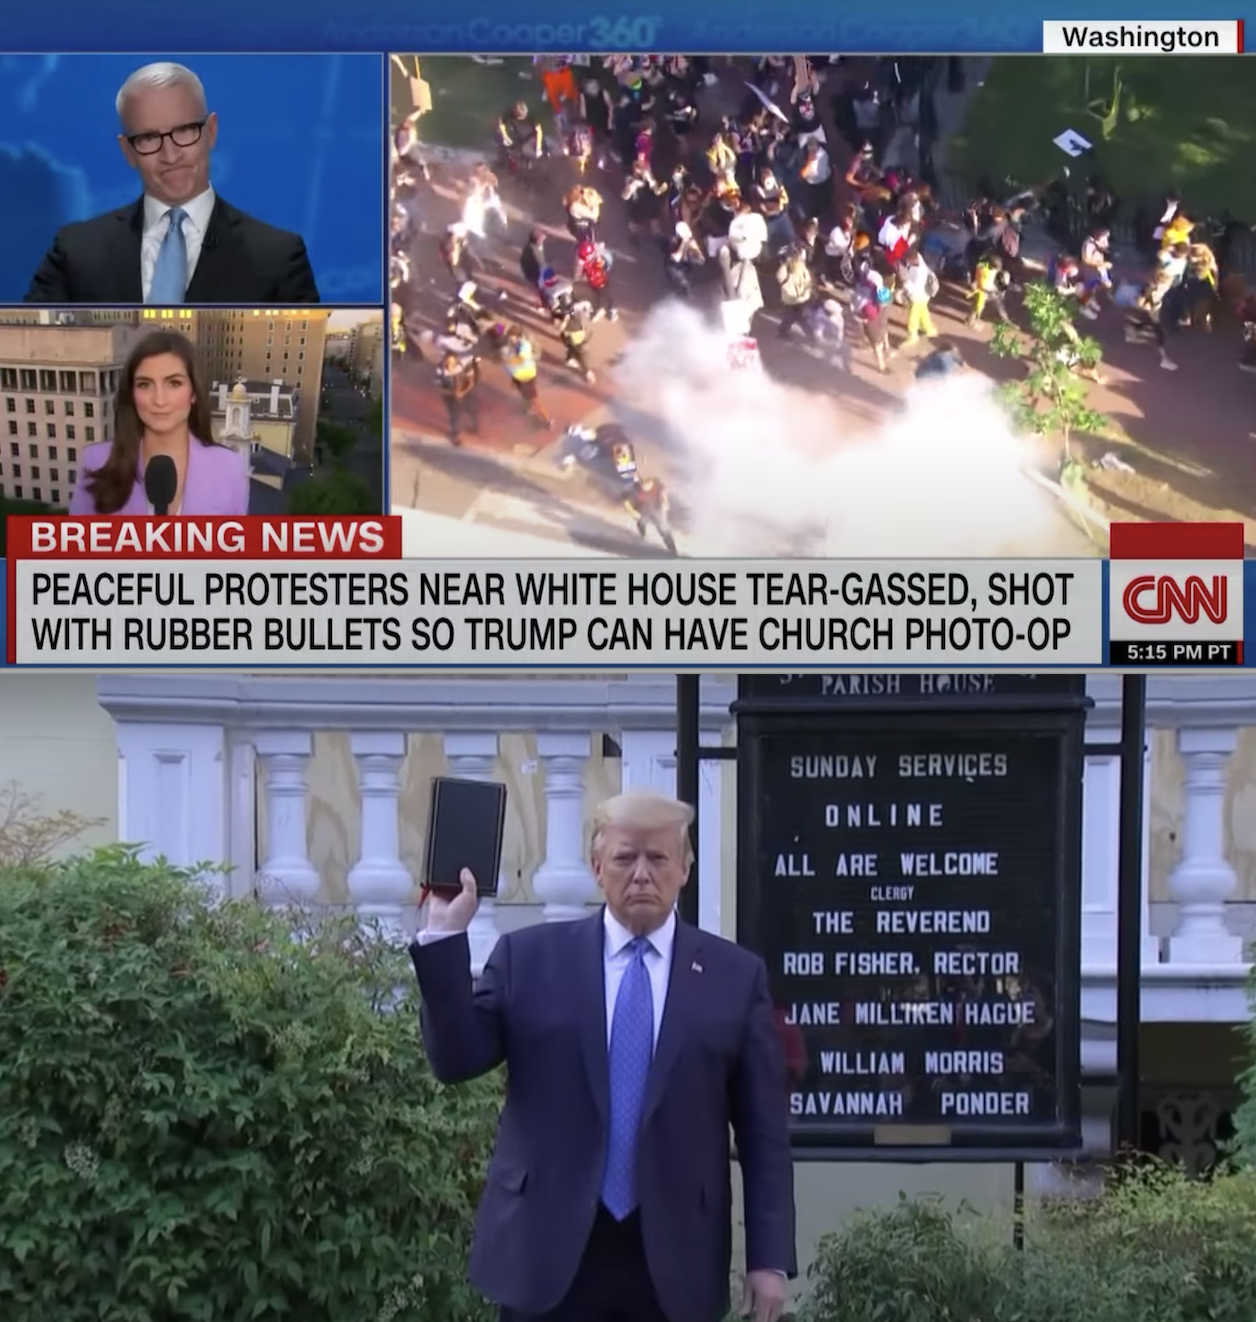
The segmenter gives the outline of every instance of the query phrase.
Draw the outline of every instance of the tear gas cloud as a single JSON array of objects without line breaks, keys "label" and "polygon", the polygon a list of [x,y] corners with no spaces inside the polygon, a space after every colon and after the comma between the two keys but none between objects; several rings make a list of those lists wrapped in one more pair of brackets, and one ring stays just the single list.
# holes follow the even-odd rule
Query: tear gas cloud
[{"label": "tear gas cloud", "polygon": [[[1051,497],[1021,472],[1028,461],[1025,440],[1015,435],[990,381],[976,372],[914,385],[905,401],[886,401],[887,416],[875,422],[843,406],[840,396],[841,366],[814,366],[817,376],[829,372],[834,394],[815,394],[754,371],[729,371],[725,332],[689,306],[670,302],[655,309],[615,370],[620,394],[641,417],[631,428],[650,445],[664,446],[683,473],[692,554],[716,556],[967,557],[1085,553],[1085,541]],[[792,352],[804,352],[796,338]]]}]

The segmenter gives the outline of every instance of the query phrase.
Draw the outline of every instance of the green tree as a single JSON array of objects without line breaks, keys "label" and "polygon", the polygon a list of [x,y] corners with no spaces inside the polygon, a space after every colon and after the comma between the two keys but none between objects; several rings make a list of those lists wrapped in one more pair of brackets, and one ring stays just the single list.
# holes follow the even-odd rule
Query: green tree
[{"label": "green tree", "polygon": [[383,402],[381,397],[376,396],[372,398],[371,406],[365,420],[366,427],[369,435],[376,440],[382,440],[384,433],[383,410]]},{"label": "green tree", "polygon": [[1030,324],[1026,335],[1010,324],[997,325],[989,347],[997,357],[1023,360],[1028,370],[1025,378],[1006,384],[1002,391],[1020,428],[1040,436],[1060,436],[1062,444],[1064,468],[1072,464],[1071,439],[1076,432],[1097,432],[1103,429],[1106,419],[1089,404],[1089,383],[1078,375],[1078,369],[1095,370],[1102,360],[1102,349],[1095,340],[1081,336],[1074,325],[1075,307],[1071,300],[1044,284],[1030,284],[1025,287],[1025,307]]},{"label": "green tree", "polygon": [[316,445],[335,465],[343,464],[356,445],[359,436],[351,426],[322,418],[317,424],[316,435]]},{"label": "green tree", "polygon": [[380,513],[380,498],[364,480],[338,466],[317,475],[292,490],[288,497],[288,514],[311,516],[350,515],[371,515]]}]

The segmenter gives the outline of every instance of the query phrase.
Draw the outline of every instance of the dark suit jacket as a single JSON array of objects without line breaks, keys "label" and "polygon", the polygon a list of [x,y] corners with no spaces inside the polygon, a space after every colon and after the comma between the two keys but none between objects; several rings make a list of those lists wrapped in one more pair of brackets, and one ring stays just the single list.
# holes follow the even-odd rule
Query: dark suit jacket
[{"label": "dark suit jacket", "polygon": [[[217,197],[194,274],[184,300],[188,304],[260,305],[299,306],[321,301],[304,243],[300,235],[272,227],[238,210]],[[62,227],[35,275],[24,301],[39,304],[110,306],[143,303],[141,262],[144,209],[142,198],[126,208]]]},{"label": "dark suit jacket", "polygon": [[[506,1062],[506,1098],[472,1248],[471,1279],[477,1288],[500,1305],[531,1315],[557,1308],[573,1282],[599,1206],[607,1139],[609,1091],[603,924],[601,912],[583,921],[533,926],[503,936],[474,988],[466,937],[450,937],[410,948],[423,999],[422,1032],[432,1070],[443,1083],[466,1081]],[[672,1322],[718,1322],[727,1314],[731,1252],[730,1124],[735,1132],[745,1191],[747,1266],[796,1274],[793,1170],[788,1138],[785,1069],[763,962],[748,951],[679,921],[667,999],[647,1092],[638,1161],[640,1212],[646,1259],[659,1302]]]}]

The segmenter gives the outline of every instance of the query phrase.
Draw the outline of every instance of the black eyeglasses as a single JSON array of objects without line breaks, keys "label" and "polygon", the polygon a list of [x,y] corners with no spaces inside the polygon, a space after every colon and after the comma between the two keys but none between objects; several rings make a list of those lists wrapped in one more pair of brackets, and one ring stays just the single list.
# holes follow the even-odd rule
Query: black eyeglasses
[{"label": "black eyeglasses", "polygon": [[128,136],[127,141],[138,154],[149,155],[158,153],[168,138],[176,147],[185,148],[193,146],[200,140],[207,118],[201,121],[178,126],[165,133],[148,132]]}]

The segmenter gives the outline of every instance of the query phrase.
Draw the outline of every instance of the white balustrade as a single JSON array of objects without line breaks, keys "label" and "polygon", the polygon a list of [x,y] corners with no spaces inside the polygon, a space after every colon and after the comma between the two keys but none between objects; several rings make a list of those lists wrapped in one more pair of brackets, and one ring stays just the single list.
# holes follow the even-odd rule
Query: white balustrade
[{"label": "white balustrade", "polygon": [[542,734],[537,739],[537,752],[545,774],[543,789],[546,805],[545,856],[533,879],[533,892],[544,905],[543,916],[546,922],[565,921],[583,917],[598,895],[597,886],[585,854],[584,831],[585,770],[592,751],[592,740],[589,734]]},{"label": "white balustrade", "polygon": [[400,732],[381,731],[350,734],[350,750],[356,764],[361,805],[360,858],[348,874],[347,884],[351,899],[360,915],[399,930],[406,902],[414,895],[415,883],[400,857],[399,815],[401,787],[400,774],[407,747],[407,736]]},{"label": "white balustrade", "polygon": [[[270,903],[317,900],[324,891],[307,846],[308,779],[315,730],[348,734],[361,788],[361,852],[347,879],[351,899],[364,912],[389,918],[404,910],[415,883],[400,860],[398,815],[408,730],[442,735],[451,775],[492,779],[504,732],[533,733],[544,800],[542,860],[532,881],[533,893],[546,922],[580,918],[599,897],[587,856],[585,798],[594,731],[613,731],[622,744],[624,786],[674,784],[674,681],[646,674],[625,680],[422,677],[392,678],[218,675],[128,675],[109,672],[98,678],[98,698],[116,722],[119,754],[119,837],[180,864],[223,859]],[[1145,1015],[1154,1021],[1180,1015],[1230,1022],[1243,1000],[1243,942],[1228,929],[1238,885],[1225,845],[1226,776],[1242,728],[1256,726],[1256,681],[1239,676],[1151,677],[1148,687],[1148,731],[1173,730],[1183,767],[1181,859],[1167,878],[1177,929],[1164,944],[1150,933],[1164,918],[1149,899],[1150,773],[1145,804],[1143,947]],[[1087,1015],[1096,1022],[1110,1022],[1114,990],[1120,765],[1111,753],[1089,754],[1086,771],[1082,921]],[[700,874],[705,924],[730,929],[718,913],[723,847],[731,824],[721,812],[721,773],[710,763],[704,769]],[[486,958],[501,931],[538,917],[531,905],[502,905],[499,894],[484,901],[471,934],[477,966]],[[1112,744],[1118,735],[1120,685],[1116,676],[1096,675],[1089,684],[1096,704],[1088,722],[1088,743]],[[703,738],[717,744],[727,730],[732,685],[710,680],[704,685]],[[1187,1006],[1202,969],[1225,993],[1223,1006],[1213,989],[1207,1013]],[[264,782],[266,822],[260,833],[255,818],[257,780]],[[266,858],[256,859],[258,836],[266,840]]]},{"label": "white balustrade", "polygon": [[1227,767],[1238,746],[1238,731],[1234,728],[1197,727],[1178,730],[1177,745],[1184,769],[1181,858],[1168,877],[1169,894],[1180,905],[1177,926],[1168,943],[1170,963],[1198,965],[1237,964],[1243,960],[1243,939],[1229,931],[1226,921],[1226,905],[1234,896],[1237,884],[1236,871],[1225,856],[1225,812]]},{"label": "white balustrade", "polygon": [[[468,780],[493,781],[499,748],[498,736],[490,733],[465,733],[444,735],[444,751],[451,776]],[[499,938],[496,898],[492,895],[484,895],[468,932],[471,949],[472,969],[478,976]],[[504,890],[504,879],[500,876],[494,880],[496,896]],[[487,879],[477,878],[482,887]]]},{"label": "white balustrade", "polygon": [[273,905],[311,903],[319,897],[320,879],[308,856],[307,836],[308,766],[312,755],[313,737],[308,731],[267,731],[258,731],[255,737],[255,750],[263,769],[267,815],[267,856],[260,867],[256,882],[257,893],[264,902]]}]

